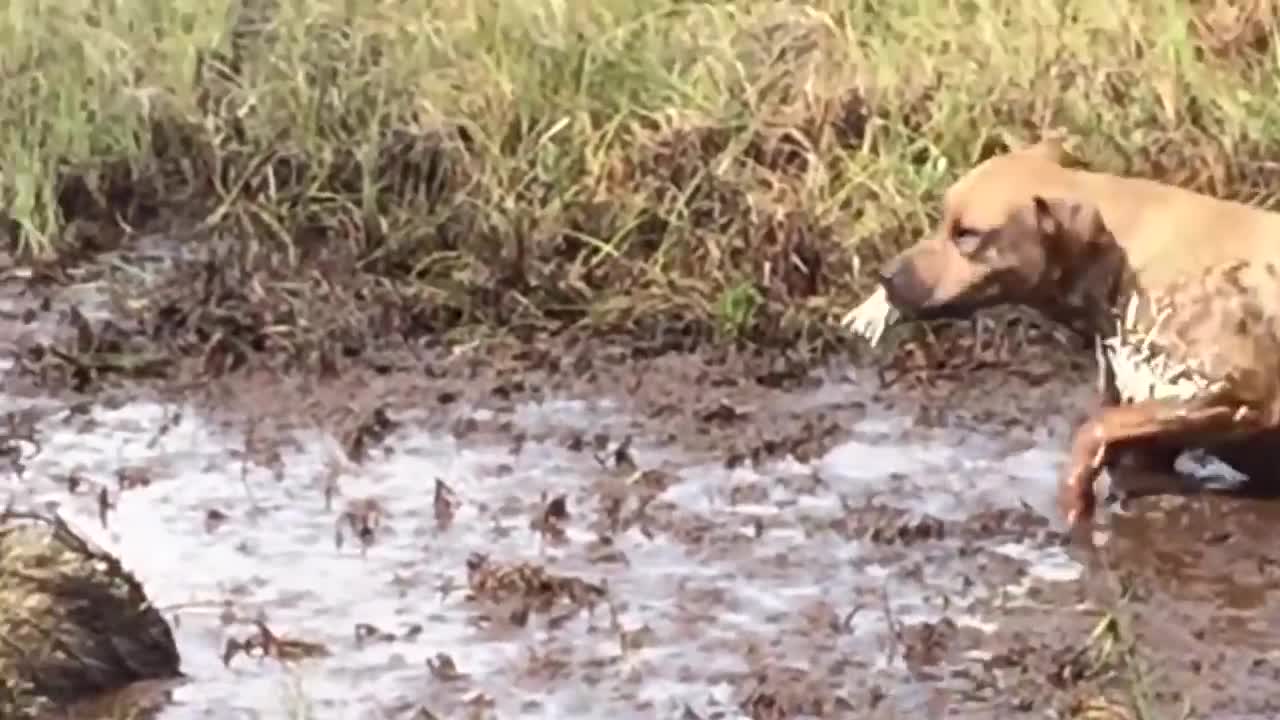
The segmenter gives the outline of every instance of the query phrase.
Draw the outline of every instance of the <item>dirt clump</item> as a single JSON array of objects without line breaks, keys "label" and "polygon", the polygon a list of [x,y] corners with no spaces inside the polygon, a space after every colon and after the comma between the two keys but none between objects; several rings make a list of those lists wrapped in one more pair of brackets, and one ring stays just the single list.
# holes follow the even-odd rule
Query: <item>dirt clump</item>
[{"label": "dirt clump", "polygon": [[744,678],[741,682],[746,688],[745,696],[738,705],[752,720],[783,720],[800,716],[825,718],[838,716],[856,710],[849,700],[834,692],[817,676],[802,668],[788,667],[765,667],[748,678]]},{"label": "dirt clump", "polygon": [[230,637],[226,640],[222,656],[223,666],[229,666],[232,660],[239,655],[250,657],[271,658],[279,662],[288,663],[329,655],[330,651],[324,644],[302,639],[281,636],[269,628],[265,621],[257,620],[253,623],[256,628],[255,632],[243,638]]},{"label": "dirt clump", "polygon": [[169,623],[150,602],[136,579],[114,557],[87,543],[59,518],[9,512],[0,518],[0,619],[7,642],[0,654],[0,706],[5,717],[33,718],[62,706],[143,681],[181,678],[179,653]]},{"label": "dirt clump", "polygon": [[[593,615],[598,604],[608,604],[608,592],[606,587],[575,577],[554,574],[542,566],[528,563],[504,565],[493,562],[487,555],[473,554],[467,561],[467,582],[470,598],[491,608],[505,609],[506,613],[498,612],[499,616],[517,626],[523,626],[529,621],[531,613],[547,615],[552,626],[562,624],[584,609]],[[552,611],[565,606],[558,614]]]}]

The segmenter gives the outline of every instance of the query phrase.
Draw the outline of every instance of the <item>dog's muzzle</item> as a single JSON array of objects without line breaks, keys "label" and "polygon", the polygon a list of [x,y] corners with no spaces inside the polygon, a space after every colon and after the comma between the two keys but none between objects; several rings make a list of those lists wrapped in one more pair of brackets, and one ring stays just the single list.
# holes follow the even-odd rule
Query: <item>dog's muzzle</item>
[{"label": "dog's muzzle", "polygon": [[841,320],[841,324],[855,334],[867,339],[872,346],[877,345],[888,328],[919,308],[920,304],[929,300],[931,293],[920,280],[919,275],[909,263],[904,263],[901,258],[896,258],[883,265],[877,274],[879,282],[877,288],[864,302],[847,313]]},{"label": "dog's muzzle", "polygon": [[906,315],[927,308],[933,299],[934,289],[921,275],[913,264],[898,259],[887,263],[878,274],[879,282],[885,293],[890,304]]}]

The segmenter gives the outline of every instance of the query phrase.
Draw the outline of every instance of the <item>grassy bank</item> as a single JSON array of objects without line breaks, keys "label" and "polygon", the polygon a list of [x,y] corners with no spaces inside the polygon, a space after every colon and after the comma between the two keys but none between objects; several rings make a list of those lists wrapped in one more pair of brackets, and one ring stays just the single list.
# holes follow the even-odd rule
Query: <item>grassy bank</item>
[{"label": "grassy bank", "polygon": [[267,267],[280,282],[303,266],[325,273],[330,287],[361,277],[413,307],[401,329],[427,333],[577,324],[622,331],[686,328],[694,333],[778,344],[825,337],[834,316],[865,290],[866,268],[927,226],[939,190],[978,158],[1049,129],[1069,132],[1076,154],[1095,167],[1146,175],[1271,206],[1280,186],[1280,77],[1270,0],[1236,13],[1207,3],[1137,0],[910,2],[715,3],[668,0],[404,0],[376,3],[286,0],[15,0],[0,18],[0,187],[10,217],[7,238],[34,257],[70,257],[129,236],[120,229],[186,221],[185,241],[233,246],[240,273],[223,285],[244,284],[244,273]]}]

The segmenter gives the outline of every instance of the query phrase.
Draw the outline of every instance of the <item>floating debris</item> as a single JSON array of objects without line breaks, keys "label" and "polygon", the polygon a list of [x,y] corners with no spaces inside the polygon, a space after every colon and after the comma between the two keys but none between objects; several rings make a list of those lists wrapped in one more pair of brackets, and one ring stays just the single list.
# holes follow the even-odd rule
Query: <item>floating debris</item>
[{"label": "floating debris", "polygon": [[385,511],[381,503],[373,497],[351,500],[338,518],[335,529],[335,546],[340,549],[344,545],[346,529],[350,531],[360,540],[362,553],[375,541],[385,515]]},{"label": "floating debris", "polygon": [[368,418],[359,424],[351,434],[346,444],[346,451],[349,458],[356,463],[362,463],[367,459],[369,451],[380,445],[400,426],[399,422],[392,419],[389,415],[385,407],[376,407]]},{"label": "floating debris", "polygon": [[566,539],[565,525],[569,520],[568,501],[566,495],[562,494],[548,500],[545,490],[540,497],[538,513],[530,521],[530,528],[545,540],[555,543],[563,543]]},{"label": "floating debris", "polygon": [[497,606],[515,606],[508,616],[513,625],[524,626],[531,612],[549,613],[559,604],[569,605],[569,611],[551,619],[552,624],[559,624],[586,608],[592,614],[596,605],[608,599],[607,588],[575,577],[555,575],[539,565],[528,563],[501,565],[492,562],[486,554],[474,553],[467,560],[467,579],[471,599]]},{"label": "floating debris", "polygon": [[451,525],[458,503],[456,492],[446,483],[438,477],[435,480],[435,486],[433,500],[433,511],[437,526],[444,531]]},{"label": "floating debris", "polygon": [[227,638],[222,659],[224,666],[228,666],[236,655],[243,654],[250,657],[271,658],[286,664],[305,659],[328,656],[330,653],[325,644],[281,636],[271,631],[262,620],[255,622],[258,632],[243,639]]}]

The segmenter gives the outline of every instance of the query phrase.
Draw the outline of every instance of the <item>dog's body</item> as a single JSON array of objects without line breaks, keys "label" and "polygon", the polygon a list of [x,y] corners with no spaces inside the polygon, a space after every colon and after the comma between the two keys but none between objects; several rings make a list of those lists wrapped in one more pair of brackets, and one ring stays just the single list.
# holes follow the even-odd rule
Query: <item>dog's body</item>
[{"label": "dog's body", "polygon": [[[1069,522],[1091,519],[1094,507],[1093,481],[1104,466],[1125,466],[1172,474],[1175,461],[1184,450],[1202,448],[1256,481],[1267,481],[1280,460],[1280,214],[1150,181],[1068,168],[1061,164],[1061,147],[1047,142],[990,159],[970,171],[947,191],[939,230],[897,256],[883,269],[881,286],[891,305],[908,320],[967,315],[986,306],[1014,303],[1030,306],[1082,333],[1106,340],[1108,377],[1104,406],[1077,431],[1059,499]],[[1139,345],[1166,366],[1145,393],[1116,378],[1127,372],[1116,364]],[[1181,372],[1183,383],[1173,383],[1174,369]]]}]

